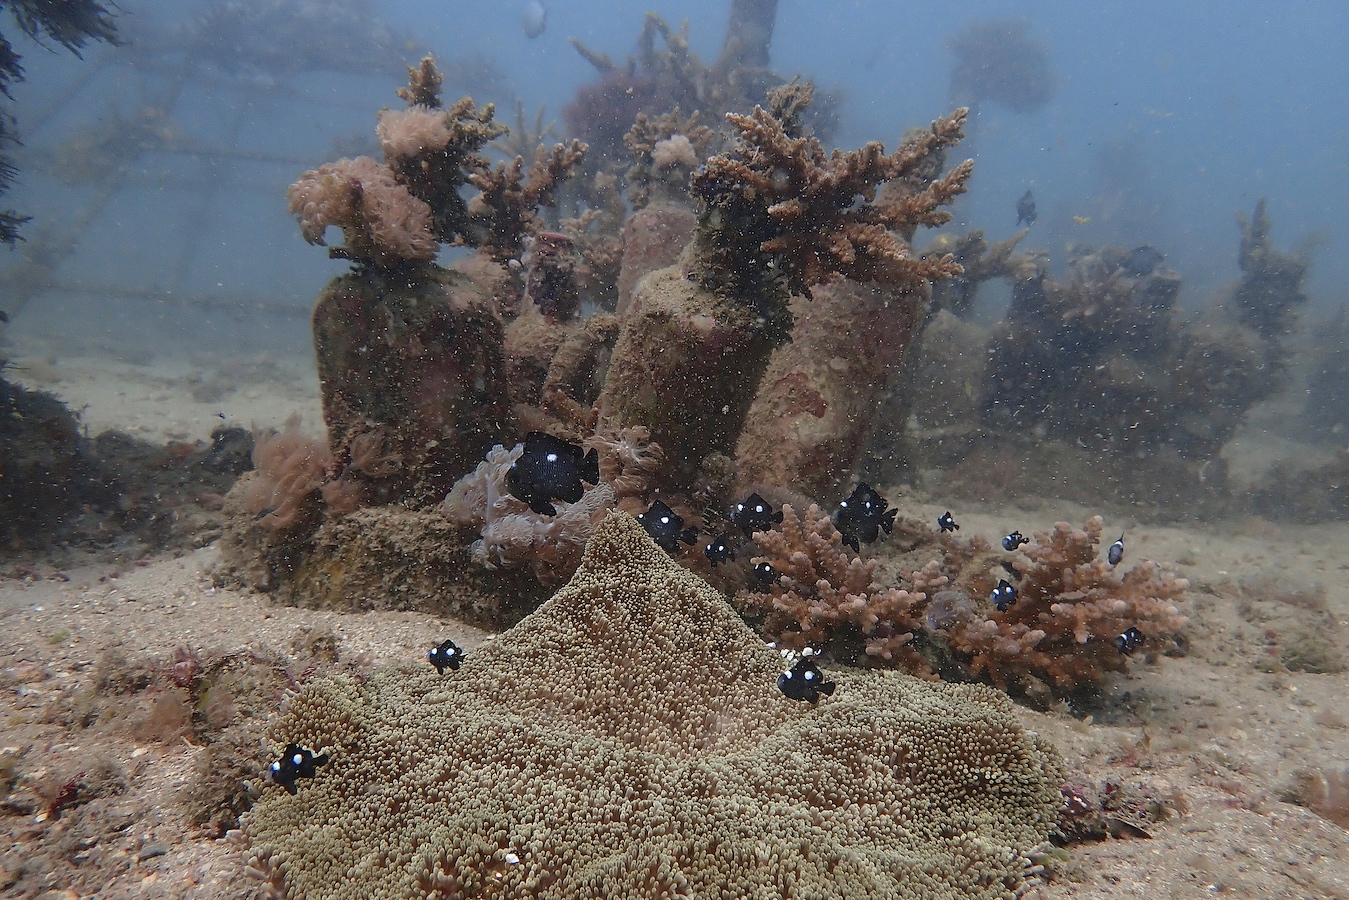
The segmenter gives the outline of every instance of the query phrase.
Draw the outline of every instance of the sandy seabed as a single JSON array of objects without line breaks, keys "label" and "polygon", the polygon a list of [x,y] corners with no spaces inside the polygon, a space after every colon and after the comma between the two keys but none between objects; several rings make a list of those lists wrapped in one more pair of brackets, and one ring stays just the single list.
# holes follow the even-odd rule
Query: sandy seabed
[{"label": "sandy seabed", "polygon": [[[1127,530],[1130,559],[1153,558],[1192,581],[1182,608],[1189,617],[1185,655],[1131,666],[1086,718],[1081,710],[1022,711],[1026,725],[1058,743],[1072,778],[1105,787],[1144,776],[1165,807],[1165,822],[1068,847],[1071,859],[1027,896],[1041,898],[1152,897],[1349,898],[1349,830],[1293,801],[1300,771],[1346,772],[1349,759],[1349,524],[1292,527],[1251,519],[1199,527],[1155,527],[1107,516],[1106,531]],[[427,648],[449,636],[470,651],[488,636],[462,623],[406,612],[341,613],[277,606],[265,595],[217,587],[211,576],[218,552],[211,546],[139,557],[110,550],[0,564],[0,707],[0,782],[10,795],[0,802],[0,897],[243,898],[262,896],[234,846],[192,822],[191,788],[207,750],[188,735],[145,729],[142,719],[101,717],[71,725],[70,719],[112,655],[171,661],[175,653],[246,654],[255,659],[296,660],[313,634],[334,634],[338,657],[372,665],[422,665]],[[194,366],[112,363],[96,357],[46,360],[37,355],[19,362],[16,381],[59,394],[95,432],[113,425],[151,441],[204,439],[221,421],[277,427],[295,411],[313,431],[319,429],[317,387],[303,360],[287,366],[265,359]],[[1002,509],[958,510],[963,535],[982,534],[994,540],[1012,523],[1026,534],[1062,519],[1078,524],[1095,511],[1045,499]],[[54,803],[65,781],[79,777],[95,796]],[[935,502],[904,510],[936,518],[947,507]],[[1349,815],[1348,783],[1336,799],[1340,816]]]}]

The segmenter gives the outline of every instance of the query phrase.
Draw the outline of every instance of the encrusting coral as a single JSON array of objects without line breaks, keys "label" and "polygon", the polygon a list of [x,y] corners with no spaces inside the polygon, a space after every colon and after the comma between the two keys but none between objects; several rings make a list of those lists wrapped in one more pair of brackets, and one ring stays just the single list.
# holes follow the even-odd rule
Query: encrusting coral
[{"label": "encrusting coral", "polygon": [[458,672],[437,675],[430,667],[378,669],[363,681],[340,677],[315,679],[290,700],[269,734],[278,749],[291,741],[328,755],[329,761],[293,795],[268,785],[232,839],[247,848],[250,872],[287,898],[551,898],[753,897],[922,898],[946,900],[1014,897],[1037,872],[1028,856],[1050,835],[1060,806],[1058,756],[1042,739],[1021,727],[1006,696],[980,686],[927,684],[896,673],[832,674],[839,688],[816,706],[787,699],[775,686],[783,661],[745,626],[719,593],[669,559],[630,516],[615,512],[596,530],[574,580],[512,630],[473,653]]},{"label": "encrusting coral", "polygon": [[[812,504],[801,516],[788,503],[782,507],[783,520],[779,529],[755,532],[753,537],[762,555],[753,557],[752,563],[768,562],[779,575],[763,590],[743,593],[736,599],[751,613],[767,611],[763,631],[780,645],[798,651],[808,646],[818,649],[828,645],[833,658],[851,662],[861,653],[873,661],[901,665],[912,674],[926,674],[926,661],[909,646],[920,626],[925,594],[880,586],[876,576],[877,559],[864,560],[843,548],[842,537],[828,515]],[[846,646],[851,638],[857,638],[857,647]]]}]

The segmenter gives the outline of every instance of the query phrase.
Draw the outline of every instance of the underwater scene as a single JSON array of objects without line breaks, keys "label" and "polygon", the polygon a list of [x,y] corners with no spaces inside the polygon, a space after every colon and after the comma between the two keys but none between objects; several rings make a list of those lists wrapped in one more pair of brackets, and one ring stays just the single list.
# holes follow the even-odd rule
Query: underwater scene
[{"label": "underwater scene", "polygon": [[796,900],[1065,898],[1349,898],[1349,105],[1349,6],[1336,2],[1119,3],[510,0],[0,0],[0,860],[0,897],[243,900]]}]

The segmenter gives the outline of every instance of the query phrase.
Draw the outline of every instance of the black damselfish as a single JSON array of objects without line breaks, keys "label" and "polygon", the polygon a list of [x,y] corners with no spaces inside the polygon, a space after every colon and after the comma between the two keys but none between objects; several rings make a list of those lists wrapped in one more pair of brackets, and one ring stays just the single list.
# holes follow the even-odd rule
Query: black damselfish
[{"label": "black damselfish", "polygon": [[785,696],[794,700],[812,703],[816,703],[822,695],[829,696],[835,691],[835,682],[825,680],[822,672],[810,656],[803,655],[786,671],[779,675],[777,683],[779,688]]},{"label": "black damselfish", "polygon": [[1005,579],[1001,579],[990,595],[990,599],[999,612],[1004,612],[1016,601],[1018,594],[1016,588]]},{"label": "black damselfish", "polygon": [[539,514],[551,516],[558,514],[552,500],[561,500],[571,503],[579,501],[584,493],[583,481],[590,484],[599,484],[599,463],[597,451],[592,448],[587,454],[583,448],[542,432],[529,432],[525,440],[523,453],[507,473],[506,484],[511,494],[529,505],[530,509]]},{"label": "black damselfish", "polygon": [[464,652],[451,639],[447,639],[427,653],[428,661],[436,668],[438,673],[442,674],[447,667],[454,671],[458,670],[465,657]]},{"label": "black damselfish", "polygon": [[712,538],[704,549],[704,554],[714,568],[721,563],[735,560],[736,556],[734,550],[726,540],[721,538]]},{"label": "black damselfish", "polygon": [[755,531],[770,531],[773,525],[780,524],[783,520],[783,512],[774,510],[765,499],[756,492],[732,508],[730,518],[733,523],[742,529],[747,536],[751,536]]},{"label": "black damselfish", "polygon": [[752,573],[755,579],[762,585],[767,585],[776,582],[779,576],[779,571],[767,561],[762,561],[753,565],[752,569]]},{"label": "black damselfish", "polygon": [[1016,203],[1017,223],[1018,227],[1023,224],[1030,226],[1034,224],[1038,218],[1035,200],[1031,191],[1027,190]]},{"label": "black damselfish", "polygon": [[1110,545],[1107,552],[1107,561],[1113,567],[1118,565],[1122,560],[1124,556],[1125,550],[1122,533],[1117,541]]},{"label": "black damselfish", "polygon": [[880,529],[891,534],[897,510],[887,508],[889,502],[863,481],[857,485],[850,497],[840,502],[839,508],[832,519],[843,538],[843,542],[855,552],[860,552],[859,542],[871,543],[878,539]]},{"label": "black damselfish", "polygon": [[941,533],[953,532],[961,527],[955,521],[949,509],[942,515],[937,520]]},{"label": "black damselfish", "polygon": [[297,792],[296,782],[300,778],[315,778],[317,767],[328,763],[328,754],[315,755],[312,751],[290,742],[279,760],[270,764],[267,771],[267,779],[281,786],[294,796]]},{"label": "black damselfish", "polygon": [[1014,531],[1003,537],[1001,542],[1003,549],[1010,552],[1016,550],[1022,545],[1030,543],[1030,539],[1025,537],[1018,531]]},{"label": "black damselfish", "polygon": [[1145,639],[1144,635],[1134,626],[1131,626],[1122,633],[1116,637],[1115,642],[1118,652],[1124,655],[1130,655],[1140,646],[1144,643]]},{"label": "black damselfish", "polygon": [[691,545],[696,541],[696,528],[684,529],[684,521],[665,502],[656,500],[645,513],[637,515],[637,521],[642,524],[652,540],[668,552],[677,551],[680,541]]}]

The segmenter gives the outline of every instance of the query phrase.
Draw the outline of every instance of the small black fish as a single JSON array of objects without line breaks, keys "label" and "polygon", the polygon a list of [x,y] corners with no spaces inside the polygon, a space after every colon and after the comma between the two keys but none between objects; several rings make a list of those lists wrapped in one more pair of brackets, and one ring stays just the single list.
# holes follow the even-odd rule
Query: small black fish
[{"label": "small black fish", "polygon": [[753,565],[752,573],[756,580],[762,584],[766,585],[775,582],[779,576],[778,570],[766,561],[762,561]]},{"label": "small black fish", "polygon": [[1017,221],[1017,226],[1025,225],[1030,226],[1034,224],[1038,218],[1035,200],[1031,191],[1027,190],[1016,203]]},{"label": "small black fish", "polygon": [[317,767],[328,763],[328,754],[315,755],[312,751],[290,742],[279,760],[270,764],[267,771],[267,779],[281,786],[294,796],[297,792],[296,782],[300,778],[315,778]]},{"label": "small black fish", "polygon": [[881,529],[891,534],[897,510],[890,508],[887,512],[888,502],[864,482],[857,485],[850,497],[840,502],[839,508],[832,520],[843,537],[843,542],[855,552],[860,552],[859,540],[870,544],[877,540]]},{"label": "small black fish", "polygon": [[1128,275],[1138,278],[1143,278],[1151,274],[1164,261],[1165,256],[1155,248],[1148,245],[1142,245],[1129,252],[1121,264],[1121,269]]},{"label": "small black fish", "polygon": [[812,703],[816,703],[822,694],[828,696],[833,694],[836,684],[831,681],[825,681],[823,673],[810,657],[803,655],[792,666],[789,670],[779,675],[777,683],[782,693],[790,699]]},{"label": "small black fish", "polygon": [[683,529],[684,520],[662,501],[656,500],[645,513],[640,514],[636,517],[653,540],[664,549],[670,552],[677,550],[680,540],[689,545],[695,543],[697,530],[693,528]]},{"label": "small black fish", "polygon": [[447,639],[427,653],[428,660],[436,669],[439,674],[443,674],[445,668],[447,667],[454,671],[458,670],[465,657],[464,653],[451,639]]},{"label": "small black fish", "polygon": [[1145,637],[1136,627],[1131,626],[1115,638],[1115,644],[1119,653],[1126,655],[1130,655],[1140,646],[1144,643]]},{"label": "small black fish", "polygon": [[1018,595],[1016,588],[1005,579],[1001,579],[990,595],[990,600],[999,612],[1004,612],[1015,603]]},{"label": "small black fish", "polygon": [[4,310],[0,310],[0,323],[7,323],[11,320],[9,316]]},{"label": "small black fish", "polygon": [[579,501],[584,494],[583,481],[592,484],[599,484],[599,464],[597,450],[591,449],[587,455],[583,448],[542,432],[529,432],[525,440],[523,453],[507,473],[506,481],[508,490],[512,495],[528,504],[531,510],[542,515],[554,516],[558,513],[551,500],[562,500],[570,503]]},{"label": "small black fish", "polygon": [[941,533],[945,533],[959,530],[960,526],[954,520],[949,510],[942,515],[937,520]]},{"label": "small black fish", "polygon": [[783,515],[781,511],[774,511],[770,504],[756,492],[751,494],[747,499],[735,505],[730,512],[730,520],[742,529],[748,537],[757,531],[770,531],[773,525],[782,523]]},{"label": "small black fish", "polygon": [[704,549],[704,553],[714,568],[721,563],[735,560],[736,556],[734,550],[726,540],[721,538],[712,538]]},{"label": "small black fish", "polygon": [[1113,567],[1118,565],[1123,559],[1125,550],[1123,540],[1123,532],[1117,541],[1110,545],[1107,551],[1107,561]]},{"label": "small black fish", "polygon": [[1022,545],[1027,544],[1031,541],[1019,532],[1015,530],[1002,538],[1001,543],[1003,549],[1010,552],[1017,549]]}]

